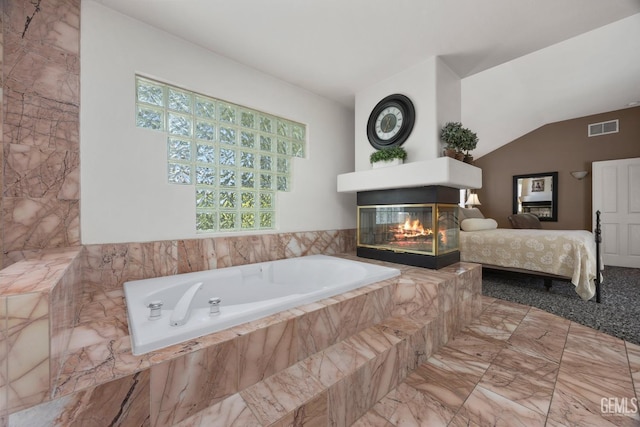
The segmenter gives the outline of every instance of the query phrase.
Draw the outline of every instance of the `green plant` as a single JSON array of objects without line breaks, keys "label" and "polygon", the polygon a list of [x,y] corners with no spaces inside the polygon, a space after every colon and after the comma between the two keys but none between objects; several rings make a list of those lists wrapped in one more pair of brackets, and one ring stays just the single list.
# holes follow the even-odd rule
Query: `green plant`
[{"label": "green plant", "polygon": [[478,141],[477,134],[466,128],[462,128],[462,136],[460,144],[460,150],[465,152],[468,156],[470,151],[476,148]]},{"label": "green plant", "polygon": [[401,147],[396,146],[394,147],[386,147],[372,153],[370,157],[370,163],[374,163],[384,161],[388,161],[394,159],[400,159],[405,160],[407,156],[406,151]]},{"label": "green plant", "polygon": [[457,151],[461,150],[461,145],[464,137],[463,132],[462,124],[459,122],[448,122],[442,127],[440,136],[441,140],[447,144],[447,148]]},{"label": "green plant", "polygon": [[460,122],[448,122],[442,127],[440,136],[441,140],[447,144],[447,148],[460,152],[464,152],[468,155],[470,151],[476,148],[478,142],[478,138],[476,134],[467,128],[464,128]]}]

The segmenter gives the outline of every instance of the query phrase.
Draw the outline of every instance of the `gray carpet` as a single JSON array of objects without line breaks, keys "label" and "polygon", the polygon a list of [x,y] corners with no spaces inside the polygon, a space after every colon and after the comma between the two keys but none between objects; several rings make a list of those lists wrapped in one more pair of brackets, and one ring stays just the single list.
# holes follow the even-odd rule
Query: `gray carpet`
[{"label": "gray carpet", "polygon": [[595,303],[595,297],[589,301],[582,300],[575,292],[575,288],[570,282],[554,281],[550,291],[546,290],[543,279],[523,275],[487,270],[483,270],[483,295],[536,307],[633,343],[640,345],[640,269],[616,267],[606,267],[604,271],[604,280],[601,287],[601,304]]}]

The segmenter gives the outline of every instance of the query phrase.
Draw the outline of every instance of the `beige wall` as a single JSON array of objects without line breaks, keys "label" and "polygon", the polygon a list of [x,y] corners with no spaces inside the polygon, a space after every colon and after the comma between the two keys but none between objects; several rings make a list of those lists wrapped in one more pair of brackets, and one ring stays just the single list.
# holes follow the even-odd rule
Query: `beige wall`
[{"label": "beige wall", "polygon": [[[477,191],[482,204],[481,209],[486,216],[496,219],[500,227],[511,228],[507,218],[512,212],[512,175],[546,172],[559,172],[558,222],[543,222],[543,229],[591,229],[591,197],[592,187],[591,162],[596,161],[640,157],[640,106],[545,125],[476,160],[476,165],[483,170],[483,188]],[[619,119],[619,133],[587,138],[587,124]],[[587,170],[590,174],[580,182],[571,176],[570,171]]]}]

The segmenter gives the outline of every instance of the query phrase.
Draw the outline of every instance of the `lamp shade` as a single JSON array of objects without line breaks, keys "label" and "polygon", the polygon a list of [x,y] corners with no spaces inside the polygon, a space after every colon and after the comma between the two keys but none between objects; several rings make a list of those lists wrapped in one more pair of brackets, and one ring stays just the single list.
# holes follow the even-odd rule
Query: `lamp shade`
[{"label": "lamp shade", "polygon": [[465,205],[470,206],[472,206],[481,205],[481,204],[478,197],[476,193],[470,193],[470,194],[468,198],[465,203]]}]

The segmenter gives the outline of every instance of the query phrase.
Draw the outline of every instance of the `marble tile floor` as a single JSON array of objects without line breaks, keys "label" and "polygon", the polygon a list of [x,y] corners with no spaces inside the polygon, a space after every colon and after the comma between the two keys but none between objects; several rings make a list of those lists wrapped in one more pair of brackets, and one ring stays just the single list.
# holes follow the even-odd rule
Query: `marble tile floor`
[{"label": "marble tile floor", "polygon": [[640,347],[535,308],[483,296],[483,311],[481,316],[417,369],[354,424],[359,427],[431,426],[640,426],[638,398],[640,394]]}]

